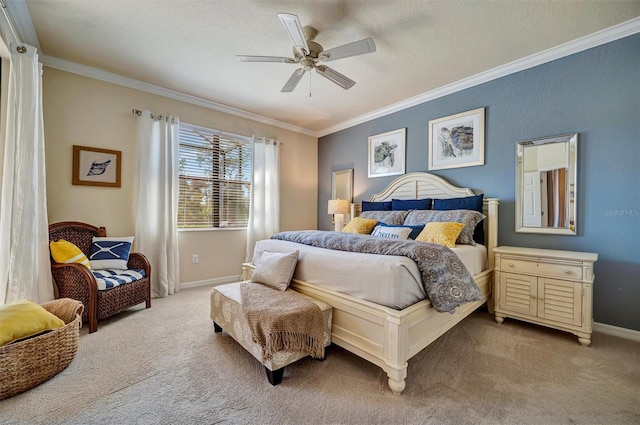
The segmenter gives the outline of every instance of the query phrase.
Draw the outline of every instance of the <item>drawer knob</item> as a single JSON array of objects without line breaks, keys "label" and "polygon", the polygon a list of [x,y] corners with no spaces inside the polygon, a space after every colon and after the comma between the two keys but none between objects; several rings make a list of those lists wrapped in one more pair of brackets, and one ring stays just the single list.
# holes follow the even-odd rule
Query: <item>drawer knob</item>
[{"label": "drawer knob", "polygon": [[507,264],[510,266],[508,267],[512,267],[512,268],[516,266],[512,263]]},{"label": "drawer knob", "polygon": [[571,274],[571,271],[567,269],[565,269],[564,272],[566,274]]},{"label": "drawer knob", "polygon": [[531,298],[534,299],[537,297],[535,295],[531,295]]},{"label": "drawer knob", "polygon": [[541,296],[537,299],[541,300],[544,300],[544,297]]}]

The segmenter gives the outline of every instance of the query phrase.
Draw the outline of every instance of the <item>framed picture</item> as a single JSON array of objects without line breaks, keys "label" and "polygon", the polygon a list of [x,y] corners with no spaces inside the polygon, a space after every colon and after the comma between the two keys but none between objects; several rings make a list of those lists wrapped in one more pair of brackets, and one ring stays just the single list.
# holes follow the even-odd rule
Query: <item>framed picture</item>
[{"label": "framed picture", "polygon": [[484,165],[484,134],[485,112],[484,107],[429,121],[428,170],[433,170]]},{"label": "framed picture", "polygon": [[368,137],[368,178],[405,174],[405,146],[406,128],[400,129],[377,135]]},{"label": "framed picture", "polygon": [[121,151],[73,145],[73,164],[72,185],[102,186],[109,187],[121,187]]}]

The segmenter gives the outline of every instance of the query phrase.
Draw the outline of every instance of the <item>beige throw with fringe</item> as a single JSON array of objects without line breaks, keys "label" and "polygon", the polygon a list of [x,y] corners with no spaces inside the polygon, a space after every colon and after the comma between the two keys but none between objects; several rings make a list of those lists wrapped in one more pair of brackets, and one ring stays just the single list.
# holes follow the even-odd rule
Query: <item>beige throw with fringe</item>
[{"label": "beige throw with fringe", "polygon": [[290,289],[279,291],[258,283],[250,282],[241,282],[242,309],[252,333],[253,340],[262,347],[262,353],[263,361],[271,358],[277,351],[300,351],[309,352],[312,357],[321,359],[324,355],[324,327],[322,313],[319,306],[300,294]]}]

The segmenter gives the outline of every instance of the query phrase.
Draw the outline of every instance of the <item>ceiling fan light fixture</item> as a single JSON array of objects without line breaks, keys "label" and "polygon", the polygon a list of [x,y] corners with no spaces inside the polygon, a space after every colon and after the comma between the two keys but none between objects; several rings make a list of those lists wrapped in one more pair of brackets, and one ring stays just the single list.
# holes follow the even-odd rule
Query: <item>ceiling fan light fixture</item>
[{"label": "ceiling fan light fixture", "polygon": [[315,63],[310,59],[306,59],[305,57],[300,63],[302,67],[305,71],[309,71],[315,67]]}]

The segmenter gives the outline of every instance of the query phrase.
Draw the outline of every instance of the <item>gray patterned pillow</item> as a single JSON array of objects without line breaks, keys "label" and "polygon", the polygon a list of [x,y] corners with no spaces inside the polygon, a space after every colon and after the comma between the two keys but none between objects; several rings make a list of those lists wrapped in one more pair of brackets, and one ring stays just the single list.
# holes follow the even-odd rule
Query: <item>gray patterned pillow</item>
[{"label": "gray patterned pillow", "polygon": [[403,224],[408,225],[423,225],[429,222],[456,222],[465,224],[465,226],[456,240],[456,244],[462,244],[475,245],[473,238],[475,227],[486,217],[482,213],[471,210],[414,210],[409,212]]},{"label": "gray patterned pillow", "polygon": [[374,219],[380,222],[391,225],[402,225],[409,211],[365,211],[360,214],[360,217]]}]

